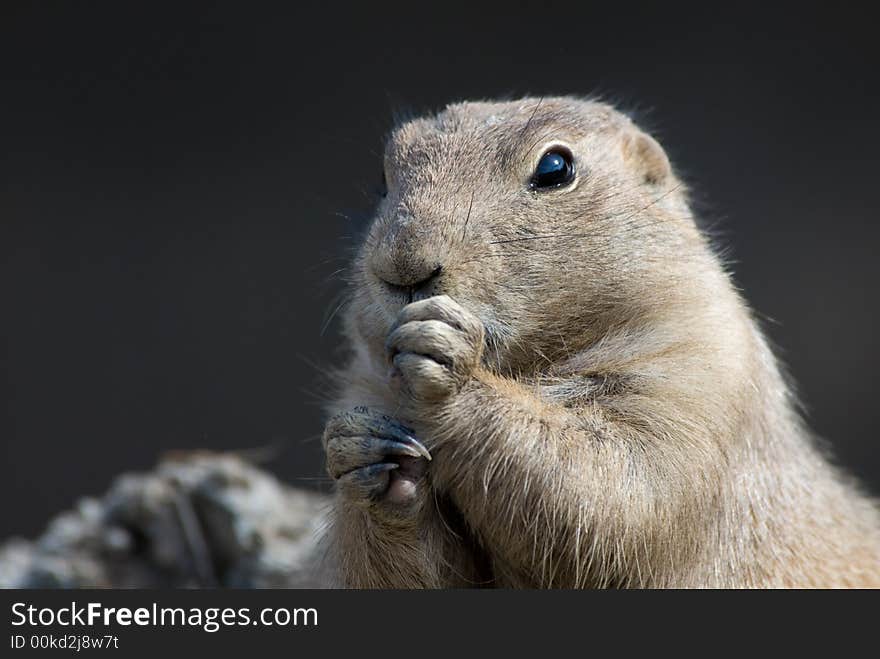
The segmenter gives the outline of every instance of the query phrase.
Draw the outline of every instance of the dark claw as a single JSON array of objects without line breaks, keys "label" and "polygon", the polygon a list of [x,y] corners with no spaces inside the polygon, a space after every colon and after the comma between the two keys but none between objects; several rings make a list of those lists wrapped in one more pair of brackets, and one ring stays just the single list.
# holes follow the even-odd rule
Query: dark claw
[{"label": "dark claw", "polygon": [[410,445],[416,452],[419,456],[423,457],[429,461],[432,460],[432,456],[425,446],[413,437],[408,435],[407,438]]},{"label": "dark claw", "polygon": [[417,452],[415,454],[406,453],[415,457],[423,457],[429,461],[433,458],[427,448],[412,435],[412,431],[395,421],[387,417],[383,417],[384,423],[377,424],[370,429],[375,436],[385,438],[411,447]]},{"label": "dark claw", "polygon": [[407,443],[386,439],[378,439],[379,445],[384,453],[392,455],[401,455],[410,456],[416,458],[423,457],[431,461],[431,456],[423,445],[412,437]]}]

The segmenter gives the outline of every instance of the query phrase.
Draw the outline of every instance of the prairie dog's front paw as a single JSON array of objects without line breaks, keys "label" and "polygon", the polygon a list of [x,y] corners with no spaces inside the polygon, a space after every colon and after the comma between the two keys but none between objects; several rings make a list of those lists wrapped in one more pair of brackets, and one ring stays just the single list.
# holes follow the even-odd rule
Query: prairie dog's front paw
[{"label": "prairie dog's front paw", "polygon": [[483,324],[475,315],[447,296],[441,295],[412,303],[403,308],[386,341],[386,348],[392,365],[391,382],[400,388],[403,393],[418,402],[425,403],[438,402],[453,394],[472,377],[482,358],[484,335]]},{"label": "prairie dog's front paw", "polygon": [[352,502],[366,505],[388,503],[398,507],[411,504],[417,499],[418,485],[426,469],[431,456],[427,449],[413,436],[413,432],[391,417],[365,407],[358,407],[351,411],[339,414],[328,420],[323,437],[328,473],[336,480],[339,491]]}]

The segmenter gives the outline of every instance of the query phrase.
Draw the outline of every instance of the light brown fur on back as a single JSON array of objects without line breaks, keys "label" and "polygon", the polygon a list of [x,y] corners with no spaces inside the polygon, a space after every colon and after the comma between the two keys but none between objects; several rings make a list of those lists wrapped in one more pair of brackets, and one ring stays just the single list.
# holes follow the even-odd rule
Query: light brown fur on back
[{"label": "light brown fur on back", "polygon": [[[880,514],[877,507],[817,452],[757,323],[692,217],[684,191],[659,144],[606,104],[565,98],[498,103],[463,103],[397,128],[389,139],[384,162],[389,187],[354,265],[344,327],[351,354],[324,438],[330,472],[340,482],[329,543],[340,585],[359,587],[444,587],[474,585],[529,587],[793,587],[880,586]],[[529,180],[542,153],[559,146],[573,153],[576,173],[574,184],[546,191],[530,189]]]}]

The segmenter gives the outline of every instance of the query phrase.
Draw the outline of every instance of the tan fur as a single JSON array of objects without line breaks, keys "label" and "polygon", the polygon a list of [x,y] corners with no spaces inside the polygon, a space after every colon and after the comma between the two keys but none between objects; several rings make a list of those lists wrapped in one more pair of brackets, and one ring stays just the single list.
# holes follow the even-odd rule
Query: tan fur
[{"label": "tan fur", "polygon": [[[388,140],[385,161],[388,189],[353,268],[352,288],[344,322],[352,353],[325,437],[331,472],[340,482],[329,540],[340,585],[356,587],[825,587],[880,586],[880,514],[877,507],[817,452],[764,338],[715,254],[693,221],[684,192],[659,144],[606,104],[567,98],[499,103],[463,103],[398,127]],[[382,415],[401,422],[432,454],[429,462],[409,451],[385,461],[398,466],[369,480],[353,467],[381,460],[367,450],[384,431]],[[578,175],[574,188],[537,192],[527,186],[540,155],[552,144],[564,144],[574,153]],[[441,274],[420,290],[408,288],[439,268]]]}]

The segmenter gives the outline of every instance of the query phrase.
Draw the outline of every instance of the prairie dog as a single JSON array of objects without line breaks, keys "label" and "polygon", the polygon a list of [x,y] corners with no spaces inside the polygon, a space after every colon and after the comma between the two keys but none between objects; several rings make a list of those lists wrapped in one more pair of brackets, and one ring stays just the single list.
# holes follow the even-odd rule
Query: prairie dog
[{"label": "prairie dog", "polygon": [[328,471],[338,484],[329,542],[338,585],[349,587],[880,587],[880,509],[817,451],[764,337],[717,256],[695,224],[684,190],[659,143],[606,104],[572,98],[530,99],[504,103],[461,103],[395,128],[387,142],[384,161],[387,190],[353,266],[344,326],[351,353],[324,437]]}]

